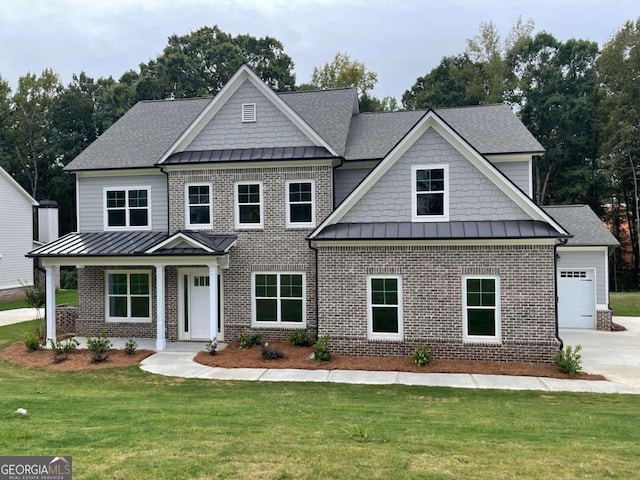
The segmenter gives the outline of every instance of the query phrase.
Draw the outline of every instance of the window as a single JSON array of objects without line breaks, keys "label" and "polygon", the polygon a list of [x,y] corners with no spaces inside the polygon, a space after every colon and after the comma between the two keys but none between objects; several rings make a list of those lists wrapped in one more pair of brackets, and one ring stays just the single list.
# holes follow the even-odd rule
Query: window
[{"label": "window", "polygon": [[129,271],[127,272],[107,272],[107,298],[106,313],[107,321],[126,322],[147,322],[151,321],[151,316],[150,273],[145,271]]},{"label": "window", "polygon": [[402,299],[401,280],[400,276],[393,276],[381,275],[367,278],[368,334],[369,339],[378,339],[401,340],[403,337]]},{"label": "window", "polygon": [[242,123],[247,123],[256,122],[256,103],[243,103],[241,109],[242,107]]},{"label": "window", "polygon": [[286,223],[288,227],[313,227],[315,218],[314,203],[314,181],[286,181],[286,194],[287,198],[286,203],[287,207],[286,214]]},{"label": "window", "polygon": [[252,304],[253,310],[253,326],[261,326],[265,325],[274,326],[289,326],[302,327],[306,324],[305,275],[301,273],[272,273],[254,273],[252,279],[253,300]]},{"label": "window", "polygon": [[143,229],[150,229],[150,187],[136,187],[134,188],[105,189],[105,229],[111,230],[128,228]]},{"label": "window", "polygon": [[253,183],[236,183],[236,228],[263,228],[262,199],[262,182],[255,182]]},{"label": "window", "polygon": [[185,215],[185,223],[187,228],[212,228],[212,204],[211,185],[207,184],[186,184],[185,189],[186,208]]},{"label": "window", "polygon": [[464,324],[463,329],[465,339],[477,341],[500,341],[500,281],[498,276],[466,276],[463,280],[463,310]]},{"label": "window", "polygon": [[414,166],[412,169],[412,219],[415,221],[444,221],[448,220],[449,211],[448,204],[448,165],[434,165],[432,166]]}]

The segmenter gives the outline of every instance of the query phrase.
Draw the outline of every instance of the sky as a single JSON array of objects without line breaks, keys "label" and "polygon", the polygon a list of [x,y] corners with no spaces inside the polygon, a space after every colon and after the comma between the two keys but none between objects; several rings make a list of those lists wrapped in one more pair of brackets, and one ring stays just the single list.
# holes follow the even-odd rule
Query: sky
[{"label": "sky", "polygon": [[354,60],[362,61],[368,70],[378,73],[378,82],[373,92],[376,97],[392,96],[398,98],[422,76],[438,65],[442,57],[464,53],[467,39],[478,34],[481,21],[493,21],[504,40],[519,15],[525,20],[532,19],[536,26],[534,33],[546,31],[563,41],[573,38],[592,40],[602,46],[626,21],[640,18],[640,0],[284,0],[0,0],[0,75],[15,89],[19,77],[29,72],[38,74],[45,68],[52,68],[66,85],[75,73],[84,72],[94,78],[112,76],[117,79],[125,72],[160,55],[171,34],[183,35],[205,26],[217,25],[223,31],[233,35],[248,34],[258,37],[271,36],[283,43],[285,52],[294,60],[297,84],[309,82],[314,67],[330,62],[338,51],[345,52]]}]

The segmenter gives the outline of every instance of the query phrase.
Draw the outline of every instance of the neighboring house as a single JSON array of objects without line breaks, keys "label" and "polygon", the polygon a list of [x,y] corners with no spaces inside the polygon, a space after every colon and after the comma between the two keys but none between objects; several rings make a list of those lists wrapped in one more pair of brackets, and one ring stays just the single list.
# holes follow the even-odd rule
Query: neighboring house
[{"label": "neighboring house", "polygon": [[22,188],[5,170],[0,167],[0,299],[16,297],[20,295],[22,286],[32,286],[34,282],[34,265],[33,260],[24,256],[34,248],[33,211],[34,207],[38,205],[37,201]]},{"label": "neighboring house", "polygon": [[[65,168],[76,174],[78,231],[34,251],[50,275],[56,265],[78,265],[79,301],[76,333],[83,336],[106,330],[109,336],[155,337],[157,350],[165,348],[167,341],[233,340],[239,333],[258,332],[269,338],[287,338],[293,329],[307,328],[312,336],[330,335],[332,351],[360,354],[406,354],[425,343],[440,357],[476,359],[548,361],[558,347],[556,312],[556,249],[572,236],[565,227],[531,200],[532,160],[544,150],[506,105],[385,113],[359,114],[356,89],[275,93],[248,68],[243,66],[214,98],[139,102]],[[48,308],[48,337],[55,334],[54,308]]]}]

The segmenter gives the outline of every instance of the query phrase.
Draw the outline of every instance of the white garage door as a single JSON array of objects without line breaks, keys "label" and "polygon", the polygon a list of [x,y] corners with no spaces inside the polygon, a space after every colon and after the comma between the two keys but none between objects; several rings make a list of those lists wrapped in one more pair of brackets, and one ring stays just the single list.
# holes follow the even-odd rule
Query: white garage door
[{"label": "white garage door", "polygon": [[595,300],[595,275],[594,270],[588,269],[584,270],[559,270],[558,275],[558,323],[560,328],[595,328],[596,323]]}]

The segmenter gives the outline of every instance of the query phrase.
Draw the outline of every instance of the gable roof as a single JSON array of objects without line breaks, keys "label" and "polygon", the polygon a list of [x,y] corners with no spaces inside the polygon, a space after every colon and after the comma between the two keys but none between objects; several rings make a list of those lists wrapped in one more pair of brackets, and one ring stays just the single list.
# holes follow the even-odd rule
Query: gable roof
[{"label": "gable roof", "polygon": [[564,226],[567,231],[573,235],[573,238],[569,239],[566,246],[620,246],[619,242],[588,205],[561,205],[559,206],[547,206],[543,207],[551,216]]},{"label": "gable roof", "polygon": [[445,122],[435,111],[429,110],[413,128],[323,222],[310,234],[309,239],[314,239],[327,227],[338,223],[346,214],[369,190],[406,152],[428,129],[432,128],[463,155],[483,174],[499,188],[533,220],[539,220],[550,224],[557,232],[559,237],[566,236],[567,232],[562,227],[510,181],[493,165],[471,145]]},{"label": "gable roof", "polygon": [[15,180],[12,176],[1,167],[0,168],[0,176],[6,179],[9,185],[10,185],[15,189],[32,205],[37,206],[38,202]]}]

